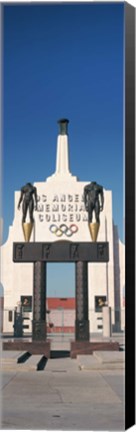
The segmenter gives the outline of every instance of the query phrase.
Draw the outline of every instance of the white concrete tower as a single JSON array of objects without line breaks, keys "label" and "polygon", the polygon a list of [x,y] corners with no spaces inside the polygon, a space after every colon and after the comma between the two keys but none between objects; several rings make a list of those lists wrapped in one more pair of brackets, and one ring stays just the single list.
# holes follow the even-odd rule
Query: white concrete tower
[{"label": "white concrete tower", "polygon": [[60,132],[58,136],[57,143],[57,147],[56,166],[56,173],[64,175],[64,174],[68,174],[70,173],[69,168],[69,158],[68,139],[68,134],[67,130],[69,121],[70,120],[64,119],[58,121],[60,128]]},{"label": "white concrete tower", "polygon": [[59,133],[57,139],[57,144],[56,163],[56,169],[55,173],[51,177],[47,178],[47,181],[51,179],[53,177],[58,178],[63,181],[68,179],[72,176],[72,179],[77,179],[74,175],[73,177],[71,171],[70,173],[69,160],[69,151],[68,132],[68,126],[69,120],[64,118],[65,119],[61,119],[58,121],[59,127]]}]

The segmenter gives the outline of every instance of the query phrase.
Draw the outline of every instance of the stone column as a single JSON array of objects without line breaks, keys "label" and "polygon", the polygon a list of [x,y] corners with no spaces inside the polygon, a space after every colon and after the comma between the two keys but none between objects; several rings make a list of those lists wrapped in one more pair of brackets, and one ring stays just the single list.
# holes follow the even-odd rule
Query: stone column
[{"label": "stone column", "polygon": [[32,336],[33,340],[41,341],[42,340],[46,340],[46,266],[45,262],[37,261],[38,262],[34,262],[34,266],[33,287],[33,334]]},{"label": "stone column", "polygon": [[89,341],[89,330],[88,309],[88,263],[86,262],[79,261],[75,263],[76,271],[76,320],[75,324],[76,332],[75,337],[76,335],[76,341]]}]

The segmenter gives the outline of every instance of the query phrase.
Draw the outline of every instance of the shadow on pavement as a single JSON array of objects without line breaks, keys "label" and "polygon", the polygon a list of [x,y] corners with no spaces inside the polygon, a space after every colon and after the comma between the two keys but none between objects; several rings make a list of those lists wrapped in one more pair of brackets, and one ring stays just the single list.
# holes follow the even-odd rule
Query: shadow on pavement
[{"label": "shadow on pavement", "polygon": [[64,358],[70,357],[70,351],[68,350],[51,350],[50,355],[50,357],[51,359]]}]

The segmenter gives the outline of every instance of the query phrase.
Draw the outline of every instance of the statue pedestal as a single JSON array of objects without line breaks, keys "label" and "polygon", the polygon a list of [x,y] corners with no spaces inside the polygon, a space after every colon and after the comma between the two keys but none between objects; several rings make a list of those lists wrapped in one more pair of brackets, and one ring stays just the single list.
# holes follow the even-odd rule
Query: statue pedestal
[{"label": "statue pedestal", "polygon": [[105,306],[103,308],[103,337],[105,337],[110,338],[111,336],[111,307]]},{"label": "statue pedestal", "polygon": [[25,351],[30,353],[31,354],[39,354],[43,355],[48,358],[50,358],[50,341],[46,340],[47,341],[28,341],[21,339],[17,339],[19,340],[15,340],[3,342],[3,350]]},{"label": "statue pedestal", "polygon": [[70,358],[74,359],[78,356],[76,355],[81,355],[85,354],[92,355],[93,353],[93,351],[119,351],[119,346],[118,342],[98,342],[80,341],[72,341],[71,344]]}]

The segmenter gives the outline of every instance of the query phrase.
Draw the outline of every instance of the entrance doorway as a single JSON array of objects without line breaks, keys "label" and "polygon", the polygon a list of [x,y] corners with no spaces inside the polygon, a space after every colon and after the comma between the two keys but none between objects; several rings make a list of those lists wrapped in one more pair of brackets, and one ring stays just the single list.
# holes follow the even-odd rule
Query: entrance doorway
[{"label": "entrance doorway", "polygon": [[47,333],[53,340],[53,336],[57,340],[69,340],[74,338],[75,326],[75,266],[72,262],[72,264],[59,263],[55,264],[48,263],[47,270],[47,289],[46,312]]}]

